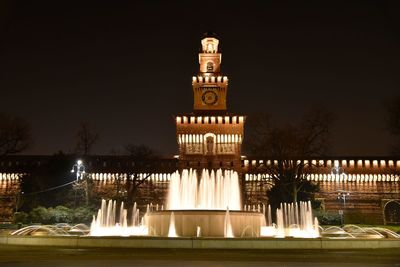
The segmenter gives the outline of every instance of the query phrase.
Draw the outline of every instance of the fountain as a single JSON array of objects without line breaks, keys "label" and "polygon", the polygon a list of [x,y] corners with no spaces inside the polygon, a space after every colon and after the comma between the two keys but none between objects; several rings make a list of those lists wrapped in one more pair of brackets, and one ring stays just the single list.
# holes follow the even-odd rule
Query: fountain
[{"label": "fountain", "polygon": [[280,208],[276,210],[277,223],[272,225],[272,221],[270,218],[270,205],[268,208],[268,221],[271,222],[268,226],[261,227],[261,236],[282,238],[287,237],[310,238],[315,238],[320,236],[319,230],[319,224],[317,219],[313,217],[312,212],[311,203],[309,200],[308,202],[290,203],[281,203]]},{"label": "fountain", "polygon": [[81,235],[83,236],[88,234],[89,230],[88,226],[84,224],[79,224],[72,226],[68,224],[64,223],[63,224],[49,225],[31,225],[17,230],[11,233],[11,235],[18,236],[64,236]]},{"label": "fountain", "polygon": [[159,209],[158,204],[155,210],[148,205],[146,212],[139,223],[140,214],[135,202],[132,211],[131,222],[128,226],[127,211],[124,207],[124,203],[120,204],[118,215],[116,201],[103,201],[97,215],[93,219],[90,235],[95,236],[117,235],[121,236],[142,235],[172,237],[194,237],[198,236],[207,237],[270,237],[282,238],[287,236],[294,237],[310,238],[319,236],[319,227],[318,222],[312,215],[311,202],[290,203],[283,203],[276,213],[276,224],[272,223],[271,207],[263,205],[244,206],[242,211],[239,184],[238,172],[220,169],[216,171],[203,170],[199,179],[195,170],[183,170],[181,174],[177,171],[171,175],[167,201],[167,209]]},{"label": "fountain", "polygon": [[132,211],[132,223],[128,227],[127,211],[124,207],[123,201],[120,206],[119,216],[119,220],[117,222],[117,206],[116,201],[109,200],[108,202],[103,199],[101,204],[101,208],[98,210],[97,217],[93,215],[93,220],[91,224],[90,231],[90,236],[126,236],[143,235],[147,235],[148,233],[147,227],[143,224],[139,224],[139,211],[135,202]]},{"label": "fountain", "polygon": [[175,225],[175,221],[174,214],[172,211],[170,218],[168,234],[168,237],[177,237]]},{"label": "fountain", "polygon": [[177,172],[172,175],[169,190],[167,207],[171,210],[226,210],[227,206],[231,210],[241,210],[241,203],[239,185],[239,180],[237,172],[227,170],[223,172],[221,169],[215,172],[212,170],[211,172],[204,170],[203,171],[200,179],[197,178],[197,172],[191,169],[192,170],[183,170],[182,175]]},{"label": "fountain", "polygon": [[[311,238],[324,237],[332,239],[377,238],[400,238],[399,234],[384,228],[374,227],[361,227],[353,225],[347,225],[341,228],[336,226],[324,228],[320,227],[317,220],[312,214],[311,202],[287,203],[282,203],[276,211],[276,218],[273,223],[271,206],[257,205],[241,205],[238,174],[233,171],[225,170],[209,171],[203,170],[199,180],[196,171],[190,170],[183,170],[181,174],[177,172],[171,175],[166,210],[162,206],[149,204],[144,215],[140,217],[140,212],[135,202],[132,209],[130,220],[128,220],[128,212],[123,202],[118,207],[116,201],[110,200],[102,200],[101,207],[93,218],[90,229],[89,236],[157,236],[173,238],[178,237],[211,237],[238,238],[242,237],[281,238],[291,237],[296,238]],[[63,224],[54,225],[36,225],[23,228],[12,233],[12,235],[32,236],[43,235],[53,235],[62,236],[86,234],[88,230],[82,225],[71,226]]]},{"label": "fountain", "polygon": [[178,236],[198,236],[200,231],[202,237],[256,237],[260,235],[260,227],[265,225],[265,218],[261,212],[253,211],[241,211],[241,202],[239,180],[237,172],[226,170],[209,171],[203,170],[199,179],[195,170],[183,170],[181,175],[177,172],[172,175],[170,184],[166,210],[152,211],[146,214],[146,225],[149,230],[149,235],[156,236],[171,236],[171,224],[174,223],[174,234]]}]

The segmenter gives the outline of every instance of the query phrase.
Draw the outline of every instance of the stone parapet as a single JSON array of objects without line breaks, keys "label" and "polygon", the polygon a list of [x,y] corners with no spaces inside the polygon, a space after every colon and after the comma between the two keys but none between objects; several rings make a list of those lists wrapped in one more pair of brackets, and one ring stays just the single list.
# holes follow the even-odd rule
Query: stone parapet
[{"label": "stone parapet", "polygon": [[5,245],[28,246],[49,246],[71,248],[157,248],[161,249],[165,248],[178,249],[227,249],[231,250],[240,249],[271,250],[295,250],[314,249],[318,250],[325,249],[329,250],[356,249],[400,248],[400,240],[396,239],[352,239],[340,240],[320,238],[312,239],[303,239],[295,238],[285,239],[263,238],[174,238],[152,237],[79,237],[75,236],[67,237],[32,237],[2,236],[0,239],[0,244]]}]

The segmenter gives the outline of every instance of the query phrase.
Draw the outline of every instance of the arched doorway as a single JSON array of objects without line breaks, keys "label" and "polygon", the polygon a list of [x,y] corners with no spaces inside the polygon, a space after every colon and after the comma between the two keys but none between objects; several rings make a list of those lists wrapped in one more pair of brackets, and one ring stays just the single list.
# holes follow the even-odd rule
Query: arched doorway
[{"label": "arched doorway", "polygon": [[216,137],[215,134],[211,133],[208,133],[204,135],[205,154],[206,155],[214,155],[215,153],[215,141]]},{"label": "arched doorway", "polygon": [[400,224],[400,201],[390,201],[385,204],[384,209],[385,223],[388,224]]}]

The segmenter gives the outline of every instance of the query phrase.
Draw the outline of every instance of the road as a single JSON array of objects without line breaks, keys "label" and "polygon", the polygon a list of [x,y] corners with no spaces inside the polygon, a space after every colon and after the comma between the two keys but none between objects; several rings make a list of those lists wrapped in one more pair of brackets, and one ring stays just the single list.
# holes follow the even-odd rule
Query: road
[{"label": "road", "polygon": [[391,249],[367,250],[333,250],[325,251],[313,250],[271,251],[249,250],[196,250],[158,249],[72,249],[49,247],[32,247],[0,246],[0,267],[6,267],[11,266],[58,267],[71,266],[75,267],[88,266],[102,267],[149,266],[177,267],[181,266],[200,267],[225,267],[248,266],[252,267],[261,266],[273,267],[278,266],[290,267],[295,266],[321,266],[325,267],[332,266],[336,267],[343,266],[361,266],[365,267],[380,266],[400,266],[400,251]]}]

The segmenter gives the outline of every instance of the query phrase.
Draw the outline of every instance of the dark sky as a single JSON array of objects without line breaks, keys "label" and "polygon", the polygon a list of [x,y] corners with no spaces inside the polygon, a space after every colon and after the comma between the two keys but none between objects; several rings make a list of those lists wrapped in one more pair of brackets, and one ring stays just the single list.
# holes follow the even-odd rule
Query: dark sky
[{"label": "dark sky", "polygon": [[192,98],[191,77],[197,73],[200,41],[203,32],[211,29],[219,35],[223,53],[222,70],[229,78],[228,105],[231,112],[249,114],[264,110],[279,121],[288,122],[296,120],[310,106],[324,106],[336,114],[337,119],[334,125],[333,152],[337,155],[383,155],[388,154],[390,139],[385,129],[384,116],[384,102],[400,92],[400,18],[400,10],[389,1],[307,1],[307,3],[280,1],[236,1],[151,1],[0,1],[0,111],[24,117],[32,124],[35,143],[29,154],[50,154],[59,150],[70,151],[74,146],[74,136],[81,121],[89,122],[101,136],[95,153],[106,154],[128,143],[146,143],[166,155],[176,154],[175,133],[172,115],[192,111]]}]

